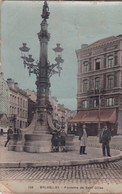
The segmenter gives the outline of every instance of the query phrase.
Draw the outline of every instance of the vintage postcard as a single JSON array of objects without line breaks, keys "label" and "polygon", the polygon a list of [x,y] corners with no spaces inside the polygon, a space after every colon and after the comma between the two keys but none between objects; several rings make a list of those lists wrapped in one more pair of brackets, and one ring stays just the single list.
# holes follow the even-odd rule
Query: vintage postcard
[{"label": "vintage postcard", "polygon": [[0,194],[55,194],[118,194],[122,193],[122,20],[122,2],[82,1],[21,1],[3,0],[1,4],[0,39]]}]

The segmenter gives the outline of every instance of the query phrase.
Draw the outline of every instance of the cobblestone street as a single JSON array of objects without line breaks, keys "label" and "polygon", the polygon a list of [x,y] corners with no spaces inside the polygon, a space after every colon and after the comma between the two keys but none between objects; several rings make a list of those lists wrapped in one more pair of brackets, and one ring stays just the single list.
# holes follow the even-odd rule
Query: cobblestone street
[{"label": "cobblestone street", "polygon": [[86,182],[93,182],[96,180],[100,179],[100,181],[107,181],[111,183],[113,182],[120,183],[122,180],[122,160],[118,160],[120,161],[105,163],[98,164],[78,165],[74,166],[48,167],[20,168],[1,168],[0,171],[0,179],[1,181],[5,180],[9,180],[9,179],[13,180],[17,180],[22,181],[31,180],[36,182],[40,182],[42,180],[46,180],[44,181],[51,180],[55,181],[58,180],[64,180],[62,181],[72,180],[70,181],[77,180]]},{"label": "cobblestone street", "polygon": [[120,161],[105,163],[98,164],[84,165],[69,166],[55,167],[48,167],[26,168],[4,168],[0,169],[0,178],[1,182],[5,184],[10,190],[11,188],[13,192],[18,193],[21,189],[21,193],[27,190],[27,193],[35,192],[39,193],[40,191],[40,194],[42,190],[46,192],[50,189],[49,188],[59,192],[60,189],[62,189],[66,192],[70,191],[70,193],[73,192],[73,188],[78,188],[77,192],[83,193],[80,191],[87,192],[92,189],[96,184],[97,186],[94,192],[98,192],[99,189],[102,193],[105,186],[110,187],[110,191],[113,184],[115,190],[115,186],[119,188],[122,183],[122,160],[118,160]]},{"label": "cobblestone street", "polygon": [[[120,160],[113,161],[101,163],[75,165],[51,166],[32,167],[14,168],[10,168],[8,167],[4,168],[0,168],[0,182],[3,184],[15,194],[25,193],[25,192],[29,194],[34,193],[49,193],[50,189],[52,189],[54,193],[77,193],[88,193],[90,190],[90,194],[93,193],[102,193],[105,189],[106,193],[110,192],[116,193],[115,187],[119,188],[118,192],[121,192],[122,190],[120,186],[122,183],[122,159]],[[98,143],[98,139],[94,137],[89,137],[89,141],[88,143],[91,148],[87,149],[88,153],[85,157],[87,158],[92,156],[93,153],[90,153],[90,149],[91,150],[99,149],[93,147],[99,147],[102,145]],[[118,137],[119,138],[113,137],[111,144],[114,148],[114,149],[121,150],[122,148],[121,142],[122,138]],[[69,156],[76,157],[76,155],[70,152],[66,153],[57,153],[57,158],[59,155],[62,159],[65,156],[62,154],[66,154],[67,160]],[[13,157],[15,153],[19,158],[21,154],[25,158],[28,153],[23,153],[9,152],[5,150],[9,157],[12,154]],[[77,137],[75,139],[75,143],[76,149],[78,144]],[[54,156],[50,154],[50,161],[54,160]],[[97,156],[101,155],[101,151],[98,155],[96,152]],[[4,141],[0,146],[2,148]],[[12,161],[12,156],[9,160]],[[43,160],[48,159],[44,157]],[[81,160],[83,159],[81,155]],[[43,155],[38,156],[42,157]],[[33,159],[35,158],[33,155]],[[95,152],[94,155],[95,157]]]}]

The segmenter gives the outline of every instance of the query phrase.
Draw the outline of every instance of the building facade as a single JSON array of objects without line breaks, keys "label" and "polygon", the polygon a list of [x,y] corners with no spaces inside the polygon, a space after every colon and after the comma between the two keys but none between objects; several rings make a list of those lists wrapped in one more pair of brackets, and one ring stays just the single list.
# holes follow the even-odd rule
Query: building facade
[{"label": "building facade", "polygon": [[7,83],[9,88],[8,101],[8,116],[14,128],[25,128],[27,126],[28,110],[28,97],[25,91],[19,88],[17,83],[12,79],[7,79]]},{"label": "building facade", "polygon": [[28,126],[30,125],[34,115],[35,109],[36,104],[37,94],[33,89],[33,91],[29,89],[27,89],[23,91],[27,92],[26,93],[28,97],[28,118],[27,122]]},{"label": "building facade", "polygon": [[8,97],[9,89],[7,84],[5,80],[4,79],[3,74],[4,73],[0,72],[0,114],[8,114]]},{"label": "building facade", "polygon": [[122,76],[122,35],[118,36],[113,36],[102,39],[97,41],[90,45],[85,45],[87,44],[82,45],[82,48],[76,51],[77,58],[78,62],[77,87],[77,114],[71,122],[87,123],[91,135],[97,135],[99,127],[105,122],[111,127],[115,134],[122,134]]}]

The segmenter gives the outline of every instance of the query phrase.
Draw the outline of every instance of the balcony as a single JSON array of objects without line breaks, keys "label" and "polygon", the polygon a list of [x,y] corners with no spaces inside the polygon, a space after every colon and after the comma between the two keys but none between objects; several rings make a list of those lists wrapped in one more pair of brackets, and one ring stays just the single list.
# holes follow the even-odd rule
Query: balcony
[{"label": "balcony", "polygon": [[92,95],[105,94],[106,92],[106,90],[102,88],[100,89],[96,89],[88,90],[87,95]]}]

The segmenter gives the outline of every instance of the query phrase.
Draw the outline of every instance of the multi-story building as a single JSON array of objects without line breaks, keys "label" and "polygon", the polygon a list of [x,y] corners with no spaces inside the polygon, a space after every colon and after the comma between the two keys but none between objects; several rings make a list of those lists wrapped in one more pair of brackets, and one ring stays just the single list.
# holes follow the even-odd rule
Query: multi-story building
[{"label": "multi-story building", "polygon": [[36,92],[29,89],[24,90],[26,93],[28,97],[28,122],[27,120],[28,125],[30,125],[33,118],[33,117],[35,110],[37,96]]},{"label": "multi-story building", "polygon": [[7,79],[7,83],[9,88],[8,101],[9,99],[8,112],[8,116],[12,122],[15,128],[24,128],[27,126],[27,122],[28,114],[27,116],[28,110],[28,97],[25,91],[21,89],[18,87],[18,83],[15,83],[13,79]]},{"label": "multi-story building", "polygon": [[122,34],[117,36],[111,36],[97,41],[92,44],[88,45],[84,44],[81,49],[77,50],[76,52],[78,63],[77,86],[77,112],[76,116],[72,120],[72,122],[79,123],[87,123],[88,130],[91,135],[96,135],[98,132],[98,128],[105,122],[115,131],[113,133],[122,134],[122,76]]},{"label": "multi-story building", "polygon": [[5,80],[4,79],[3,74],[4,73],[0,72],[0,114],[6,114],[7,116],[8,110],[8,93],[9,89],[7,84]]}]

